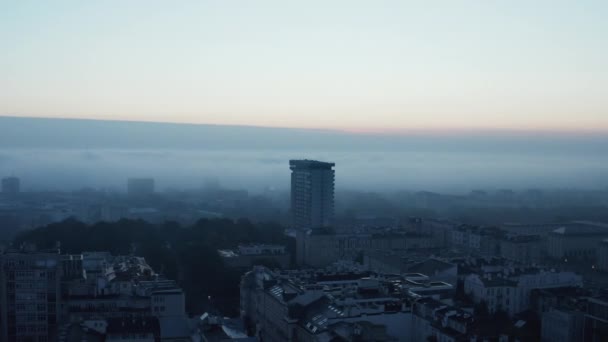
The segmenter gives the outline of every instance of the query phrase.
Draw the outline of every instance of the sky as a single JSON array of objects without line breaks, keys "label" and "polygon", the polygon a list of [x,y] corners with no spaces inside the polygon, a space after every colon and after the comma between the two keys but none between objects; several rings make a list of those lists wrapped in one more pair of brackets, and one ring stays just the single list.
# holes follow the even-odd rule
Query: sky
[{"label": "sky", "polygon": [[219,124],[332,129],[360,132],[498,130],[608,132],[608,1],[515,0],[507,1],[404,1],[309,0],[209,1],[60,1],[0,0],[0,115]]}]

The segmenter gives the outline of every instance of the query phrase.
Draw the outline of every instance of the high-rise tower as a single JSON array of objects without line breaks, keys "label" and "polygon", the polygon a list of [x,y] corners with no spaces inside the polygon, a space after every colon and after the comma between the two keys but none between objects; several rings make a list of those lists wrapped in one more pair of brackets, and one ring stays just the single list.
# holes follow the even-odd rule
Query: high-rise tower
[{"label": "high-rise tower", "polygon": [[291,178],[291,211],[293,228],[297,230],[304,230],[325,227],[332,225],[334,217],[334,184],[335,178],[334,163],[330,163],[311,160],[290,160]]}]

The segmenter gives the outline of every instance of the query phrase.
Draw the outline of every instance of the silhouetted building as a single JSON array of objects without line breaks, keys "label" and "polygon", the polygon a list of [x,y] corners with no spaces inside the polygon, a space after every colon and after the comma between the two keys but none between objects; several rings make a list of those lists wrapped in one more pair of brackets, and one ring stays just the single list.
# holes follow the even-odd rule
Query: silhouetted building
[{"label": "silhouetted building", "polygon": [[235,249],[219,249],[218,253],[226,266],[234,268],[250,269],[253,265],[260,264],[271,265],[270,267],[288,268],[290,261],[290,256],[285,247],[281,245],[257,244],[241,244]]},{"label": "silhouetted building", "polygon": [[1,183],[1,187],[2,193],[8,196],[13,196],[17,195],[20,191],[20,179],[16,177],[7,177],[2,179]]},{"label": "silhouetted building", "polygon": [[608,299],[605,294],[597,298],[590,298],[585,318],[584,337],[583,341],[588,342],[601,342],[606,341],[606,337],[608,336]]},{"label": "silhouetted building", "polygon": [[140,197],[144,196],[148,196],[154,193],[155,189],[155,182],[153,178],[129,178],[127,184],[127,191],[129,196]]},{"label": "silhouetted building", "polygon": [[335,172],[333,168],[336,164],[311,160],[290,160],[291,178],[291,210],[293,221],[293,227],[298,230],[303,230],[330,226],[334,218],[334,188]]},{"label": "silhouetted building", "polygon": [[2,270],[0,274],[0,341],[46,341],[47,337],[56,333],[57,325],[61,320],[61,288],[60,283],[62,272],[61,256],[58,251],[37,252],[32,249],[21,251],[8,251],[0,257]]},{"label": "silhouetted building", "polygon": [[597,267],[600,271],[607,272],[608,272],[608,239],[603,239],[598,245],[596,253],[597,255]]},{"label": "silhouetted building", "polygon": [[554,259],[561,259],[565,261],[569,259],[574,259],[583,260],[596,258],[596,253],[599,242],[608,237],[608,225],[599,223],[594,223],[580,222],[574,225],[565,225],[556,229],[548,234],[547,245],[548,256]]}]

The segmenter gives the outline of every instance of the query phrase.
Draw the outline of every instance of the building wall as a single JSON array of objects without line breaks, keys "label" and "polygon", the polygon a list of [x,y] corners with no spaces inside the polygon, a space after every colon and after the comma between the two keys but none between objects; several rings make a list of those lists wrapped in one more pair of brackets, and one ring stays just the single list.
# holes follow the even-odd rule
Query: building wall
[{"label": "building wall", "polygon": [[183,317],[186,311],[185,308],[185,294],[181,291],[161,291],[159,292],[154,292],[150,297],[150,303],[152,314],[158,317]]},{"label": "building wall", "polygon": [[582,259],[591,259],[595,258],[597,245],[602,239],[608,237],[608,236],[598,235],[566,235],[551,233],[548,237],[548,254],[551,258],[558,259],[565,259],[569,258]]},{"label": "building wall", "polygon": [[608,301],[605,299],[599,299],[591,298],[589,301],[585,317],[584,334],[583,342],[602,342],[606,341],[606,336],[608,336]]},{"label": "building wall", "polygon": [[263,328],[262,331],[262,340],[273,342],[280,342],[289,340],[291,332],[290,329],[290,325],[285,319],[288,315],[287,306],[283,305],[279,300],[268,293],[264,292],[262,302],[262,311],[261,320]]},{"label": "building wall", "polygon": [[470,294],[476,303],[484,302],[488,305],[488,310],[492,313],[501,310],[505,310],[510,316],[524,310],[526,301],[521,290],[515,286],[503,285],[486,285],[483,279],[477,275],[473,274],[466,277],[464,283],[464,287],[465,293]]},{"label": "building wall", "polygon": [[386,326],[386,331],[388,335],[395,338],[399,341],[410,341],[412,329],[412,315],[411,311],[403,311],[399,312],[386,312],[378,314],[370,314],[359,317],[350,317],[337,319],[334,321],[355,322],[360,322],[362,321]]},{"label": "building wall", "polygon": [[307,265],[317,267],[323,267],[340,260],[352,260],[357,257],[360,253],[369,251],[378,250],[388,251],[393,250],[404,250],[418,248],[427,248],[431,246],[433,242],[432,236],[409,235],[405,234],[381,235],[359,234],[340,235],[340,234],[302,234],[296,234],[296,252],[299,258],[298,263],[301,265]]},{"label": "building wall", "polygon": [[425,318],[418,315],[414,314],[411,319],[411,328],[410,341],[415,342],[429,342],[428,338],[431,336],[434,336],[434,331],[431,325],[431,321]]},{"label": "building wall", "polygon": [[584,314],[580,312],[572,312],[553,309],[547,312],[543,313],[541,327],[541,342],[575,342],[582,341],[583,335]]},{"label": "building wall", "polygon": [[505,240],[501,240],[500,245],[501,256],[507,259],[519,262],[525,264],[532,264],[540,262],[541,254],[541,244],[540,240],[532,242],[520,242]]},{"label": "building wall", "polygon": [[602,241],[597,247],[597,267],[600,271],[607,272],[608,272],[608,241]]},{"label": "building wall", "polygon": [[2,267],[1,278],[0,305],[1,309],[0,313],[1,341],[15,341],[25,338],[30,338],[36,341],[44,341],[50,335],[56,332],[57,324],[62,318],[60,309],[61,305],[61,293],[60,289],[61,271],[61,259],[59,253],[25,253],[18,252],[5,254],[0,257]]},{"label": "building wall", "polygon": [[334,164],[312,161],[290,161],[290,167],[292,171],[291,178],[291,206],[293,226],[296,230],[303,230],[331,226],[334,218],[334,190],[335,172],[332,168]]},{"label": "building wall", "polygon": [[[464,285],[465,293],[472,295],[473,299],[477,302],[485,301],[488,305],[490,312],[494,312],[499,309],[504,310],[512,315],[528,309],[530,305],[530,294],[533,289],[539,289],[565,287],[573,287],[582,286],[582,278],[571,272],[538,272],[540,273],[526,274],[509,278],[516,283],[513,285],[487,285],[479,275],[475,274],[471,274],[465,278]],[[497,274],[492,276],[496,278]]]}]

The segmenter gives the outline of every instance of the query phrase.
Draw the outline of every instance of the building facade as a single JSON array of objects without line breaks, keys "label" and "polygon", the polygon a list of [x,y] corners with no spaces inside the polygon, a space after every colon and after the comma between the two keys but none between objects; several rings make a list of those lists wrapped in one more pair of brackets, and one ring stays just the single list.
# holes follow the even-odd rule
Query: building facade
[{"label": "building facade", "polygon": [[599,242],[608,237],[608,227],[603,225],[585,224],[581,224],[575,225],[571,225],[558,228],[549,233],[547,241],[547,250],[548,256],[554,259],[560,259],[566,261],[569,259],[576,259],[580,260],[595,259],[597,246]]},{"label": "building facade", "polygon": [[608,239],[604,239],[598,244],[596,253],[597,261],[597,267],[600,271],[607,272],[608,272]]},{"label": "building facade", "polygon": [[541,342],[575,342],[580,341],[583,334],[584,318],[584,314],[578,311],[553,309],[542,314]]},{"label": "building facade", "polygon": [[334,186],[335,178],[334,163],[330,163],[311,160],[290,160],[291,178],[291,211],[293,222],[293,227],[297,230],[304,230],[331,226],[334,218]]},{"label": "building facade", "polygon": [[0,336],[2,341],[33,341],[37,342],[48,341],[48,337],[56,333],[58,324],[61,320],[61,285],[62,269],[61,256],[58,251],[39,252],[17,251],[8,251],[0,257],[2,268],[0,286]]},{"label": "building facade", "polygon": [[539,235],[508,235],[501,239],[500,240],[500,252],[501,256],[509,260],[515,261],[524,264],[536,264],[540,262],[541,258],[541,251],[543,246],[541,238]]},{"label": "building facade", "polygon": [[467,276],[464,280],[464,289],[465,293],[469,294],[476,303],[482,302],[486,303],[490,312],[504,311],[512,316],[530,308],[531,298],[531,292],[536,289],[545,289],[565,287],[582,287],[583,284],[582,277],[574,273],[570,272],[548,271],[536,268],[526,268],[520,269],[510,268],[506,268],[501,272],[487,272],[482,274],[474,273]]}]

